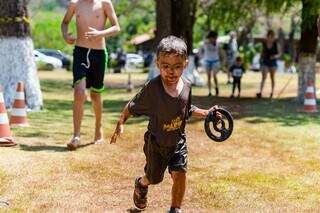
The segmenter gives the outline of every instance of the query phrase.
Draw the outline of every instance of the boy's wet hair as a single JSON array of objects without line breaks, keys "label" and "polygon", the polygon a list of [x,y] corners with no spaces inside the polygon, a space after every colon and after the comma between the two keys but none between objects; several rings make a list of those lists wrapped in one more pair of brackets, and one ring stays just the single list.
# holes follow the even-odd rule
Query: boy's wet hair
[{"label": "boy's wet hair", "polygon": [[176,54],[185,57],[187,57],[187,46],[184,40],[175,36],[169,36],[164,38],[159,42],[156,53],[158,58],[160,55],[161,54]]},{"label": "boy's wet hair", "polygon": [[239,56],[237,56],[236,59],[237,62],[242,62],[242,58]]}]

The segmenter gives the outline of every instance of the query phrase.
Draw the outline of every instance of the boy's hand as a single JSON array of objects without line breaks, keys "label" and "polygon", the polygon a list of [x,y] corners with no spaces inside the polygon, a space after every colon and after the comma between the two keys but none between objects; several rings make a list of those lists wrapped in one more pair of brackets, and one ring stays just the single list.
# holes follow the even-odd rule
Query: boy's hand
[{"label": "boy's hand", "polygon": [[124,124],[120,122],[119,123],[118,121],[117,126],[111,138],[110,143],[111,144],[116,143],[116,141],[118,137],[118,135],[119,137],[121,133],[122,135],[124,128]]},{"label": "boy's hand", "polygon": [[89,30],[91,30],[85,33],[85,38],[89,40],[92,40],[103,37],[103,35],[101,31],[94,29],[96,28],[89,27]]},{"label": "boy's hand", "polygon": [[71,45],[75,43],[76,39],[72,34],[73,33],[68,33],[63,36],[65,41],[69,44],[71,44]]},{"label": "boy's hand", "polygon": [[[217,120],[221,120],[222,118],[222,117],[221,113],[217,112],[216,113],[216,118]],[[218,105],[215,105],[208,110],[209,111],[214,111],[218,109],[219,109]]]}]

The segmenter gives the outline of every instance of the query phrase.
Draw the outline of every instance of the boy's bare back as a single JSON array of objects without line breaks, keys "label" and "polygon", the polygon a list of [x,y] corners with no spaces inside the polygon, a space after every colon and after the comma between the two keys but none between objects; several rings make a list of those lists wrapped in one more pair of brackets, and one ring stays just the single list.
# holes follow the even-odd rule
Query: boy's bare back
[{"label": "boy's bare back", "polygon": [[[64,21],[67,25],[75,14],[76,18],[76,23],[77,35],[75,39],[75,45],[82,47],[90,48],[95,49],[105,49],[105,36],[112,36],[113,32],[109,35],[107,30],[105,30],[105,25],[108,18],[112,26],[118,25],[116,15],[112,4],[110,0],[72,0],[67,11],[63,23]],[[70,44],[71,42],[66,41]]]}]

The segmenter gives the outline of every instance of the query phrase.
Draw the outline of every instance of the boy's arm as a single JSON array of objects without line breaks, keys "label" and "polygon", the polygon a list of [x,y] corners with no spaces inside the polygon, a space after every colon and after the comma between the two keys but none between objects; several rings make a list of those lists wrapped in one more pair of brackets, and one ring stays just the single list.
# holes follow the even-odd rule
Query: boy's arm
[{"label": "boy's arm", "polygon": [[[215,106],[211,107],[212,108],[205,110],[207,109],[202,109],[195,106],[194,107],[193,105],[194,109],[192,113],[192,116],[196,117],[205,118],[206,118],[206,117],[209,113],[209,112],[214,110],[219,108],[218,107],[216,104]],[[221,119],[221,117],[220,113],[217,113],[218,118]]]},{"label": "boy's arm", "polygon": [[112,26],[109,28],[103,31],[103,35],[106,37],[114,36],[120,32],[120,27],[117,16],[112,3],[110,0],[106,0],[104,4],[104,11],[110,22]]},{"label": "boy's arm", "polygon": [[121,115],[119,119],[115,130],[112,136],[110,143],[113,144],[111,143],[116,143],[116,141],[119,135],[123,133],[124,129],[124,124],[126,121],[130,116],[131,115],[128,108],[129,104],[129,102],[124,108]]},{"label": "boy's arm", "polygon": [[63,19],[62,23],[61,24],[61,30],[64,40],[69,44],[74,44],[76,40],[77,39],[70,34],[72,33],[68,33],[68,26],[75,12],[77,1],[78,0],[71,0],[71,1]]}]

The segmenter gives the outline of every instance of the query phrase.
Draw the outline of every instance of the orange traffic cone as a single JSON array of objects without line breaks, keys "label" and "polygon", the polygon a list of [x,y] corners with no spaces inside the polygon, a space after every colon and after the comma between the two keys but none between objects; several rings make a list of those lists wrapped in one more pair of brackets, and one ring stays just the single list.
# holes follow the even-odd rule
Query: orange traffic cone
[{"label": "orange traffic cone", "polygon": [[305,91],[304,103],[304,107],[303,111],[308,113],[312,113],[317,112],[316,100],[315,96],[315,92],[313,84],[313,81],[309,80],[307,86],[306,93]]},{"label": "orange traffic cone", "polygon": [[22,81],[18,82],[17,89],[15,94],[15,98],[12,109],[10,119],[10,125],[13,127],[17,126],[22,127],[24,127],[29,126],[27,120],[27,114],[26,110],[25,103],[24,86]]},{"label": "orange traffic cone", "polygon": [[11,134],[8,117],[7,114],[4,102],[3,91],[1,85],[0,88],[0,147],[5,147],[12,146],[16,145]]}]

